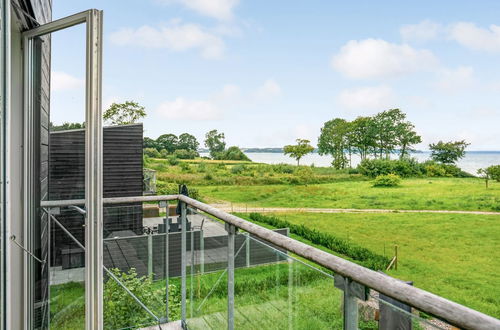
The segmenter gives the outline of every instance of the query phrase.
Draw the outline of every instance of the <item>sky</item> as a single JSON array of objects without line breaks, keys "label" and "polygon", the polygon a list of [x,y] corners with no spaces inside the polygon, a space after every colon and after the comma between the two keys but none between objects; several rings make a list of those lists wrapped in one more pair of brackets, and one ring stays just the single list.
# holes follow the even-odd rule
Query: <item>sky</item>
[{"label": "sky", "polygon": [[[309,139],[315,146],[323,123],[337,117],[352,119],[392,108],[401,108],[424,140],[417,148],[425,151],[432,142],[463,139],[471,143],[469,150],[500,150],[500,1],[363,1],[219,0],[81,0],[53,0],[53,20],[90,8],[104,9],[103,104],[105,110],[112,102],[137,101],[146,108],[147,116],[144,120],[145,136],[155,138],[164,133],[192,133],[202,142],[206,131],[216,129],[225,133],[227,144],[243,147],[281,147],[300,138]],[[51,121],[55,123],[84,121],[85,29],[80,26],[52,34]]]}]

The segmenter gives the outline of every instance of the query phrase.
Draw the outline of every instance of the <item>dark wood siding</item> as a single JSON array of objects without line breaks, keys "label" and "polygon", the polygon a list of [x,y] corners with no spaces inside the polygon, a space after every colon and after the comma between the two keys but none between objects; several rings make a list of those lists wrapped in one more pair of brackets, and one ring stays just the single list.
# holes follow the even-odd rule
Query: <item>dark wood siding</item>
[{"label": "dark wood siding", "polygon": [[[104,197],[114,197],[141,196],[143,191],[142,153],[143,143],[143,124],[104,127],[103,136],[103,187]],[[84,161],[85,153],[85,130],[70,130],[72,131],[50,132],[49,200],[74,199],[85,198],[85,165]],[[117,230],[131,230],[139,234],[142,230],[142,204],[132,204],[104,207],[104,237]],[[61,214],[57,218],[80,242],[84,244],[84,220],[82,215],[75,211],[66,208],[61,210]],[[62,265],[61,255],[64,251],[78,248],[68,236],[57,227],[52,227],[52,265]]]}]

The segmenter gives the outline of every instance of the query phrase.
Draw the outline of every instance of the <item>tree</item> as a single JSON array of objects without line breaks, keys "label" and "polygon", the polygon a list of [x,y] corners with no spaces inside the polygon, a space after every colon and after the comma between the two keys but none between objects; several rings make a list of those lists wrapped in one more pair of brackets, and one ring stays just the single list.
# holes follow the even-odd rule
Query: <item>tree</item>
[{"label": "tree", "polygon": [[421,136],[420,136],[415,132],[413,123],[407,122],[402,122],[397,127],[397,135],[398,145],[400,149],[400,159],[404,158],[408,155],[410,151],[415,151],[412,147],[414,145],[422,142]]},{"label": "tree", "polygon": [[199,142],[197,140],[193,135],[187,133],[183,133],[179,135],[177,147],[180,149],[190,150],[197,151],[199,146]]},{"label": "tree", "polygon": [[299,165],[300,159],[305,155],[312,152],[315,148],[310,145],[310,141],[305,139],[296,139],[297,144],[295,145],[288,145],[284,146],[283,150],[285,155],[289,155],[293,158],[297,160],[297,165]]},{"label": "tree", "polygon": [[365,160],[369,154],[375,150],[376,144],[376,131],[375,122],[372,117],[357,117],[352,123],[351,129],[352,131],[349,140],[354,152],[360,155],[361,160]]},{"label": "tree", "polygon": [[53,131],[73,130],[76,129],[84,129],[85,127],[85,123],[71,123],[65,122],[61,125],[54,125],[51,121],[50,124],[50,130]]},{"label": "tree", "polygon": [[157,143],[156,140],[152,139],[148,137],[144,137],[143,142],[143,148],[153,148],[158,149]]},{"label": "tree", "polygon": [[215,159],[219,153],[222,153],[225,149],[226,144],[224,140],[225,138],[224,133],[220,133],[216,130],[212,130],[208,132],[207,132],[205,136],[205,145],[208,149],[209,147],[210,155],[211,157]]},{"label": "tree", "polygon": [[498,182],[500,182],[500,165],[494,165],[487,168],[487,169],[490,174],[492,180],[494,180]]},{"label": "tree", "polygon": [[486,169],[481,168],[477,170],[477,174],[482,178],[485,180],[485,184],[486,188],[488,188],[488,184],[490,179],[491,179],[491,175],[488,169],[490,168],[484,168]]},{"label": "tree", "polygon": [[172,134],[164,134],[160,136],[159,136],[156,141],[158,151],[159,150],[165,149],[168,153],[172,153],[177,149],[178,143],[178,139],[176,135]]},{"label": "tree", "polygon": [[398,109],[391,109],[379,113],[374,117],[375,127],[376,128],[375,133],[378,152],[378,156],[381,158],[385,155],[386,160],[390,158],[390,154],[394,151],[398,144],[398,136],[400,129],[397,127],[402,124],[406,116],[403,112]]},{"label": "tree", "polygon": [[325,123],[321,129],[321,133],[318,139],[318,153],[321,155],[330,155],[333,157],[332,166],[337,169],[345,168],[347,164],[347,160],[344,153],[348,140],[348,132],[349,126],[346,120],[340,118],[336,118]]},{"label": "tree", "polygon": [[465,139],[460,141],[454,141],[446,142],[440,141],[435,144],[430,144],[429,146],[431,150],[431,158],[436,161],[445,164],[453,164],[461,158],[465,157],[465,148],[470,144],[465,142]]},{"label": "tree", "polygon": [[145,107],[141,106],[136,102],[132,101],[127,101],[123,103],[114,103],[104,112],[103,119],[108,122],[112,125],[123,125],[135,123],[146,116]]}]

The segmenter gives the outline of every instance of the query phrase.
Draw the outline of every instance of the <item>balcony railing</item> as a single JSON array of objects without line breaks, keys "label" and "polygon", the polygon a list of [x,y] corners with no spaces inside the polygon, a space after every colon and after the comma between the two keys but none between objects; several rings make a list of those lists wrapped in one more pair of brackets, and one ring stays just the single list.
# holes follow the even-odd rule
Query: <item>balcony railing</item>
[{"label": "balcony railing", "polygon": [[[410,327],[448,329],[452,326],[467,329],[500,329],[500,320],[461,305],[388,276],[326,252],[183,195],[165,195],[116,198],[104,198],[105,207],[127,208],[126,204],[157,202],[168,211],[168,202],[175,201],[180,205],[180,232],[174,235],[160,232],[128,237],[108,237],[103,244],[114,244],[121,249],[136,246],[133,258],[141,261],[147,274],[159,283],[156,287],[163,288],[162,307],[139,298],[105,265],[108,281],[115,281],[150,318],[143,324],[129,324],[134,327],[179,321],[183,328],[196,329],[215,328],[241,329],[270,328],[276,329],[331,328],[357,329],[362,328],[388,328],[395,320]],[[51,214],[52,221],[69,235],[73,235],[57,220],[57,210],[84,205],[84,200],[42,201],[42,207]],[[193,219],[198,216],[203,217],[203,221],[195,226]],[[175,239],[181,244],[174,249],[169,241]],[[171,292],[172,288],[180,288],[180,292]],[[172,295],[178,296],[178,304]]]}]

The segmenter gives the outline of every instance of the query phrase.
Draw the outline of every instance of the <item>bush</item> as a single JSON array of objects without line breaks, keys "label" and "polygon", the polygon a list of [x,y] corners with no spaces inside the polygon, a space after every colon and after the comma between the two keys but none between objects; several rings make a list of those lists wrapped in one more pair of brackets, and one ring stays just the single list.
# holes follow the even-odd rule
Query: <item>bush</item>
[{"label": "bush", "polygon": [[179,166],[183,172],[191,172],[191,167],[188,163],[182,162],[181,163],[180,161]]},{"label": "bush", "polygon": [[167,161],[171,166],[174,166],[179,164],[180,163],[179,159],[178,159],[174,156],[168,156]]},{"label": "bush", "polygon": [[193,150],[181,149],[179,149],[174,151],[174,156],[180,159],[194,159],[199,156],[198,152]]},{"label": "bush", "polygon": [[147,148],[143,149],[143,154],[147,156],[147,157],[154,158],[160,158],[161,156],[159,152],[154,148]]},{"label": "bush", "polygon": [[161,149],[163,150],[160,150],[160,154],[161,158],[166,159],[170,156],[169,152],[165,149]]},{"label": "bush", "polygon": [[395,160],[377,159],[365,159],[359,164],[357,168],[360,174],[366,175],[366,176],[374,178],[380,175],[385,175],[393,173],[398,175],[402,177],[419,176],[425,174],[422,168],[422,164],[418,163],[415,159],[410,158],[410,159]]},{"label": "bush", "polygon": [[431,163],[425,166],[426,175],[430,177],[442,177],[446,176],[446,170],[439,164],[435,163]]},{"label": "bush", "polygon": [[231,173],[234,174],[240,174],[247,170],[247,167],[243,164],[238,164],[240,165],[235,165],[231,167]]},{"label": "bush", "polygon": [[178,184],[174,183],[169,183],[162,181],[157,181],[156,185],[157,189],[157,194],[160,195],[167,195],[178,194]]},{"label": "bush", "polygon": [[313,182],[314,177],[314,173],[312,169],[309,167],[300,167],[296,170],[295,175],[299,181],[299,183],[304,184],[308,182]]},{"label": "bush", "polygon": [[200,162],[197,167],[197,171],[200,173],[202,173],[206,172],[207,168],[207,166],[205,162]]},{"label": "bush", "polygon": [[214,159],[221,160],[228,160],[247,161],[251,161],[243,152],[239,147],[235,146],[231,146],[226,150],[222,152],[214,154]]},{"label": "bush", "polygon": [[280,163],[281,164],[273,165],[272,167],[274,171],[274,172],[278,173],[287,174],[291,174],[295,172],[294,166],[288,164]]},{"label": "bush", "polygon": [[390,260],[383,256],[376,254],[365,248],[356,245],[346,240],[339,238],[327,233],[321,232],[317,230],[309,228],[303,225],[297,225],[280,219],[276,217],[266,216],[256,213],[251,213],[249,217],[251,220],[267,224],[275,228],[289,228],[290,232],[303,238],[311,242],[311,243],[319,245],[337,253],[347,256],[357,261],[364,266],[376,270],[384,269],[389,264]]},{"label": "bush", "polygon": [[401,177],[395,174],[388,174],[386,175],[381,175],[377,176],[373,182],[373,186],[376,187],[394,187],[399,185],[401,181]]},{"label": "bush", "polygon": [[[117,329],[128,328],[132,325],[151,323],[151,317],[113,278],[108,277],[104,287],[103,300],[104,303],[103,310],[107,328]],[[157,313],[163,311],[165,304],[165,299],[164,288],[155,286],[151,277],[144,276],[139,277],[133,268],[126,273],[116,269],[111,270],[118,279],[141,301],[147,302],[150,309]],[[180,291],[175,285],[169,285],[169,308],[171,319],[180,319]]]},{"label": "bush", "polygon": [[495,181],[500,182],[500,165],[495,165],[487,168],[487,170],[492,180],[497,180]]}]

